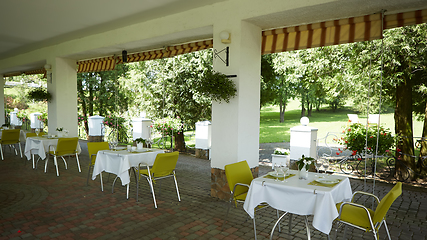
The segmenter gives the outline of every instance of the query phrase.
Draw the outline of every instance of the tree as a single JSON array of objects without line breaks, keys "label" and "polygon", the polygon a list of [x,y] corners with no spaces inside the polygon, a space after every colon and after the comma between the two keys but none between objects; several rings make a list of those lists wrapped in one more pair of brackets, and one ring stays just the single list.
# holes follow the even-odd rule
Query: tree
[{"label": "tree", "polygon": [[[103,116],[111,115],[116,116],[120,116],[128,110],[128,106],[132,99],[124,88],[123,85],[127,76],[128,66],[122,64],[116,66],[116,70],[99,72],[85,73],[79,73],[77,76],[77,86],[79,110],[85,120],[90,116],[98,115]],[[84,124],[84,128],[87,135],[89,130],[87,120]]]},{"label": "tree", "polygon": [[[167,117],[178,118],[185,124],[185,128],[193,128],[198,121],[211,119],[211,105],[212,101],[227,101],[236,94],[236,88],[232,80],[219,73],[214,73],[212,69],[212,50],[201,51],[177,56],[173,58],[168,58],[140,63],[135,66],[135,70],[143,75],[138,79],[145,87],[138,89],[145,96],[141,100],[140,104],[150,117],[155,118],[163,118]],[[185,150],[184,134],[175,134],[175,148],[181,151]]]}]

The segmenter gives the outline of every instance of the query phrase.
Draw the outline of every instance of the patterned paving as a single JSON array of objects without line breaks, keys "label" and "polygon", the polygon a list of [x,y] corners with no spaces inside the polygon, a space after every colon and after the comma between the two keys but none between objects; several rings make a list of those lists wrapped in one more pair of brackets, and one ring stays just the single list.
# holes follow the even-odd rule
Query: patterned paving
[{"label": "patterned paving", "polygon": [[[230,218],[222,232],[221,229],[227,204],[210,196],[210,162],[185,155],[180,156],[177,168],[177,175],[182,201],[178,202],[172,179],[159,180],[155,185],[159,208],[155,210],[147,183],[142,181],[140,186],[139,203],[135,199],[135,183],[131,184],[130,198],[126,201],[126,188],[117,183],[112,194],[110,186],[115,176],[104,175],[104,193],[100,190],[99,179],[92,181],[86,186],[88,159],[85,141],[81,141],[82,151],[81,158],[82,172],[78,173],[74,158],[69,163],[69,169],[65,171],[64,166],[60,164],[60,177],[56,176],[53,164],[49,165],[48,173],[44,173],[42,167],[32,171],[30,162],[15,156],[10,152],[6,152],[5,160],[0,162],[0,239],[209,239],[253,239],[252,221],[241,207],[231,209]],[[388,215],[388,223],[393,239],[427,239],[427,190],[404,185],[404,192],[393,205]],[[291,235],[288,231],[288,217],[282,223],[283,232],[274,234],[274,239],[306,239],[306,230],[304,226],[304,217],[294,216]],[[268,208],[257,214],[258,239],[268,239],[275,214],[274,209]],[[348,229],[346,239],[373,239],[371,235],[360,231]],[[392,186],[391,184],[377,183],[375,187],[377,195],[383,196]],[[353,191],[365,189],[364,182],[359,180],[351,180]],[[312,228],[312,239],[327,239],[326,235]],[[261,165],[260,174],[265,173],[270,169]],[[386,237],[385,232],[380,232],[381,240]],[[367,183],[366,190],[370,189],[373,184]],[[337,236],[342,237],[342,228]]]}]

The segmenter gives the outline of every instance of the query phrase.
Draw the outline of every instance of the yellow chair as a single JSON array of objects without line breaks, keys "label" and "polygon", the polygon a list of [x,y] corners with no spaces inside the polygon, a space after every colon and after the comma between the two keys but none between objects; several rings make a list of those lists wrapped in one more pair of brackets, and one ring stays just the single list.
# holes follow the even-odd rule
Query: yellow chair
[{"label": "yellow chair", "polygon": [[[72,138],[59,138],[56,146],[54,145],[50,145],[48,149],[49,149],[49,155],[53,155],[54,159],[54,163],[56,168],[57,176],[59,176],[59,172],[58,168],[57,157],[61,157],[64,162],[66,168],[67,170],[67,163],[65,159],[64,160],[64,156],[71,156],[75,155],[78,167],[79,172],[82,172],[81,171],[77,150],[78,139],[79,138],[76,137]],[[48,158],[45,163],[45,173],[47,172]]]},{"label": "yellow chair", "polygon": [[[92,167],[93,169],[96,160],[96,156],[99,150],[109,150],[109,143],[107,142],[88,142],[87,144],[90,160],[88,172],[87,181],[87,186],[88,184],[89,179],[90,175],[90,171]],[[102,174],[101,172],[100,176],[101,188],[103,192],[103,183]]]},{"label": "yellow chair", "polygon": [[35,137],[38,135],[36,133],[30,132],[28,133],[26,133],[26,138],[31,137]]},{"label": "yellow chair", "polygon": [[[380,201],[378,197],[372,194],[364,192],[359,191],[354,193],[351,202],[337,203],[337,209],[339,213],[339,216],[336,220],[338,225],[336,229],[335,238],[336,239],[338,228],[343,224],[344,224],[363,230],[367,232],[372,232],[375,239],[379,239],[378,231],[381,226],[384,225],[386,231],[389,239],[391,239],[387,225],[385,219],[387,212],[392,204],[396,198],[400,196],[402,192],[402,183],[398,182]],[[375,211],[360,204],[354,203],[354,198],[356,194],[361,194],[366,195],[372,197],[376,200],[377,206]],[[345,237],[345,231],[344,233],[344,239]]]},{"label": "yellow chair", "polygon": [[[150,186],[154,203],[156,209],[157,205],[154,191],[153,182],[160,179],[171,177],[173,177],[176,189],[178,200],[181,201],[177,182],[175,172],[177,161],[179,156],[179,152],[173,152],[171,153],[161,153],[157,154],[156,158],[153,165],[151,169],[147,165],[147,169],[139,169],[139,175],[146,178]],[[137,199],[138,197],[139,180],[137,183]]]},{"label": "yellow chair", "polygon": [[[231,204],[234,200],[234,202],[237,207],[237,203],[244,203],[251,183],[253,179],[252,171],[246,161],[241,161],[236,163],[225,165],[225,172],[231,194],[228,207],[222,228],[223,229],[228,217],[229,212]],[[253,219],[255,240],[257,239],[255,217]],[[262,208],[269,205],[260,205],[256,208]],[[279,217],[278,209],[277,211],[277,217]],[[280,230],[280,224],[279,226],[279,232]]]},{"label": "yellow chair", "polygon": [[0,149],[2,160],[4,160],[3,153],[3,145],[8,145],[13,147],[15,151],[16,156],[17,154],[17,152],[15,146],[17,144],[19,145],[20,155],[22,159],[22,150],[19,137],[20,135],[20,130],[18,129],[7,129],[3,130],[2,129],[2,133],[0,141]]}]

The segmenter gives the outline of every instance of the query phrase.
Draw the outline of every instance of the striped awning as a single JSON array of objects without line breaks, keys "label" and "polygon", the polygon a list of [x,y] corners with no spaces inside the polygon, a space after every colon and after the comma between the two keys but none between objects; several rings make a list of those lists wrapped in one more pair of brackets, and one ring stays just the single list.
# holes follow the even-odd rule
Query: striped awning
[{"label": "striped awning", "polygon": [[[148,60],[152,60],[171,57],[192,52],[208,49],[213,47],[213,39],[201,41],[172,46],[169,46],[163,49],[157,50],[148,51],[136,53],[128,54],[127,59],[128,63]],[[100,58],[77,62],[78,66],[78,73],[85,72],[105,71],[114,70],[116,64],[120,64],[123,63],[122,56],[113,56],[105,58]]]},{"label": "striped awning", "polygon": [[[378,39],[382,38],[383,34],[381,23],[381,13],[376,14],[324,22],[270,30],[263,31],[262,36],[262,54],[296,50],[317,47],[318,47]],[[427,9],[402,13],[392,14],[384,16],[384,24],[383,28],[387,29],[423,23],[427,23]]]},{"label": "striped awning", "polygon": [[406,26],[418,24],[425,23],[427,22],[427,9],[423,9],[425,10],[419,10],[410,12],[400,13],[396,14],[386,15],[384,19],[384,29],[388,29]]},{"label": "striped awning", "polygon": [[90,72],[105,71],[114,70],[116,62],[116,60],[114,56],[110,57],[100,58],[77,62],[78,66],[78,73],[85,72]]},{"label": "striped awning", "polygon": [[382,38],[381,21],[381,13],[376,14],[324,22],[310,24],[292,27],[274,29],[272,30],[263,31],[262,36],[262,54],[296,50],[317,47],[362,41],[377,39]]},{"label": "striped awning", "polygon": [[43,68],[39,69],[31,70],[28,71],[22,72],[15,72],[4,74],[3,77],[8,77],[19,76],[23,74],[26,75],[40,74],[44,74],[43,78],[46,78],[46,70]]}]

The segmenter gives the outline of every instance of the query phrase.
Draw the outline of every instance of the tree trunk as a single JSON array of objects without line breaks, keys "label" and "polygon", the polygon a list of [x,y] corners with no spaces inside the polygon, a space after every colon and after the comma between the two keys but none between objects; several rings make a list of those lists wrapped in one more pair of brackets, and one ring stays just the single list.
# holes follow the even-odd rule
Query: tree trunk
[{"label": "tree trunk", "polygon": [[308,105],[308,111],[307,116],[310,117],[312,116],[312,111],[313,105],[314,104],[310,103]]},{"label": "tree trunk", "polygon": [[279,122],[282,123],[284,122],[284,117],[286,106],[286,102],[285,104],[282,98],[280,101],[279,108],[280,114],[280,118]]},{"label": "tree trunk", "polygon": [[176,134],[174,138],[175,142],[175,147],[174,149],[180,152],[185,152],[185,141],[183,132],[179,132],[179,134]]},{"label": "tree trunk", "polygon": [[[397,149],[399,149],[405,154],[399,155],[401,154],[396,153],[398,158],[403,161],[405,165],[415,170],[415,162],[414,158],[408,155],[414,155],[413,133],[412,128],[412,86],[409,79],[397,85],[396,90],[396,105],[394,117],[395,119],[395,131],[396,135],[400,137],[397,145]],[[410,174],[409,178],[413,179],[414,177],[413,172],[409,172],[405,167],[400,165],[398,161],[396,161],[396,171],[397,177],[401,179],[408,177],[403,175]]]},{"label": "tree trunk", "polygon": [[302,97],[301,106],[301,117],[304,117],[305,115],[305,111],[306,111],[304,103],[305,101]]}]

